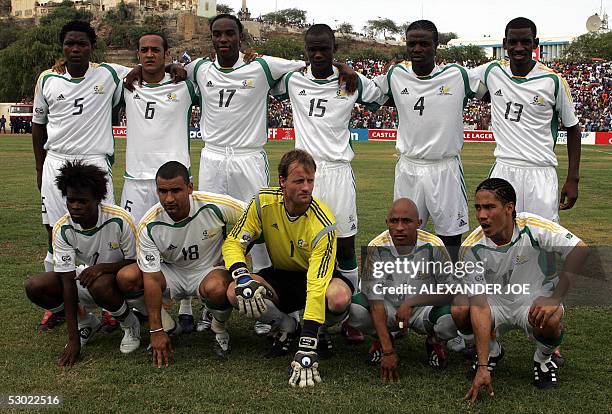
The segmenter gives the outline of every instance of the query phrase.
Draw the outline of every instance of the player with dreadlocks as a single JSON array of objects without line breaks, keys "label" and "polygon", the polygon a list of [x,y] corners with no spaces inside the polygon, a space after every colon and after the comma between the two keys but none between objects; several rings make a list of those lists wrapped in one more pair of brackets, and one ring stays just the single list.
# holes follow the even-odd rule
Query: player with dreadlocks
[{"label": "player with dreadlocks", "polygon": [[[27,297],[34,303],[54,313],[65,312],[68,331],[68,342],[59,361],[60,366],[70,366],[77,362],[81,349],[101,326],[99,319],[90,312],[99,306],[107,310],[119,321],[125,333],[120,346],[121,353],[130,353],[140,346],[140,324],[116,284],[116,275],[119,270],[135,261],[135,227],[129,213],[119,207],[101,202],[107,195],[107,173],[98,166],[78,161],[67,161],[59,170],[55,181],[58,189],[65,198],[68,212],[55,223],[52,234],[54,270],[29,278],[26,284]],[[85,311],[85,315],[78,315],[77,302]],[[84,264],[77,267],[77,261]]]},{"label": "player with dreadlocks", "polygon": [[[480,225],[463,243],[458,258],[466,267],[465,286],[470,288],[467,297],[457,298],[451,310],[457,326],[467,340],[475,341],[477,356],[472,367],[474,376],[472,385],[465,398],[474,402],[481,387],[486,387],[489,394],[493,395],[491,373],[505,353],[495,338],[511,330],[519,329],[536,340],[536,349],[533,359],[534,385],[542,390],[557,386],[557,366],[550,358],[563,339],[563,326],[561,322],[564,311],[562,301],[568,291],[573,274],[577,273],[586,258],[587,251],[586,246],[578,237],[556,223],[530,213],[516,213],[516,192],[508,181],[498,178],[488,178],[477,187],[475,199],[476,217]],[[565,259],[557,281],[548,279],[546,254],[555,253]],[[473,263],[473,272],[468,271],[467,263]]]}]

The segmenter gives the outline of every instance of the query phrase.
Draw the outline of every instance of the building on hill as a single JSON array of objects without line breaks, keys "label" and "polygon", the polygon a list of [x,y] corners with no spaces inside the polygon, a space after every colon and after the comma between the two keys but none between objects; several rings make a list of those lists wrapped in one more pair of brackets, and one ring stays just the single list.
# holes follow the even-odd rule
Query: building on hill
[{"label": "building on hill", "polygon": [[[548,61],[555,60],[561,58],[575,37],[570,35],[563,35],[561,36],[539,36],[540,42],[539,48],[534,55],[535,60]],[[505,56],[501,38],[484,37],[482,38],[472,39],[462,38],[449,40],[448,46],[462,46],[475,45],[484,49],[486,57],[493,59],[503,59]]]}]

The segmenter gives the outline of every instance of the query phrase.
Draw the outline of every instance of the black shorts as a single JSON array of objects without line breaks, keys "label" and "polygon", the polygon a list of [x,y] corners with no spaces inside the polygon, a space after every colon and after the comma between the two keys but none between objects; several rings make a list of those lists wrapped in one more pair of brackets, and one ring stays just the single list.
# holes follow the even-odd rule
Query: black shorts
[{"label": "black shorts", "polygon": [[[307,281],[307,272],[302,272],[288,271],[269,267],[259,271],[257,274],[265,280],[274,290],[279,300],[278,309],[286,314],[304,309],[306,303]],[[354,288],[349,280],[343,276],[335,269],[331,277],[342,279],[349,287],[354,294]]]}]

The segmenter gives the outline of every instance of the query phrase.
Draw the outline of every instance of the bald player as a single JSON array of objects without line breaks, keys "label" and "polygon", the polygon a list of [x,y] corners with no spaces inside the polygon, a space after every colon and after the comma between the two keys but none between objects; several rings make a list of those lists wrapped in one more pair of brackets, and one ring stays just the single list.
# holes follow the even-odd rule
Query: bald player
[{"label": "bald player", "polygon": [[451,264],[452,260],[440,238],[418,228],[422,224],[416,204],[408,198],[400,198],[395,201],[389,210],[386,221],[388,229],[372,240],[368,246],[368,253],[362,280],[362,292],[353,296],[349,320],[350,324],[365,333],[378,336],[371,349],[369,360],[373,363],[380,362],[382,381],[399,381],[399,359],[394,346],[394,336],[401,332],[406,333],[408,329],[427,336],[426,345],[429,366],[443,369],[447,363],[447,353],[443,343],[457,336],[457,329],[450,314],[451,295],[420,294],[426,287],[430,291],[440,284],[452,283],[452,274],[444,272],[445,264]]}]

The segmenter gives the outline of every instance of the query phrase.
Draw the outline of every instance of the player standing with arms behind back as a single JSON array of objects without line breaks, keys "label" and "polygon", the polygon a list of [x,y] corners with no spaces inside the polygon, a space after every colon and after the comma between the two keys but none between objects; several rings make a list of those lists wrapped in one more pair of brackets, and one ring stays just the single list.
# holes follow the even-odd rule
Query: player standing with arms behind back
[{"label": "player standing with arms behind back", "polygon": [[[355,289],[359,287],[358,273],[354,242],[358,224],[356,202],[356,189],[353,172],[350,163],[354,156],[350,143],[349,121],[355,103],[363,104],[371,111],[375,111],[388,99],[373,82],[361,75],[357,79],[357,93],[348,94],[345,87],[338,84],[338,70],[333,67],[334,55],[337,47],[333,30],[325,24],[315,24],[306,31],[305,38],[306,54],[310,64],[305,71],[290,72],[283,77],[272,93],[280,99],[290,99],[292,108],[296,138],[295,148],[306,150],[314,159],[317,165],[313,195],[325,202],[336,218],[337,226],[337,261],[338,269],[352,284]],[[357,343],[363,340],[363,335],[347,324],[343,324],[343,334]],[[319,339],[319,347],[328,347],[331,351],[331,341],[325,329]]]},{"label": "player standing with arms behind back", "polygon": [[469,229],[467,197],[460,155],[463,144],[463,110],[468,98],[475,95],[479,82],[475,75],[469,75],[466,69],[456,64],[437,66],[435,62],[438,34],[436,26],[428,20],[420,20],[410,24],[406,31],[406,49],[411,63],[394,64],[385,75],[378,76],[375,81],[384,93],[392,97],[398,110],[399,121],[397,143],[396,147],[400,155],[395,171],[394,199],[409,198],[416,204],[423,227],[427,224],[428,216],[432,217],[436,235],[442,239],[454,260],[461,242],[461,235]]}]

